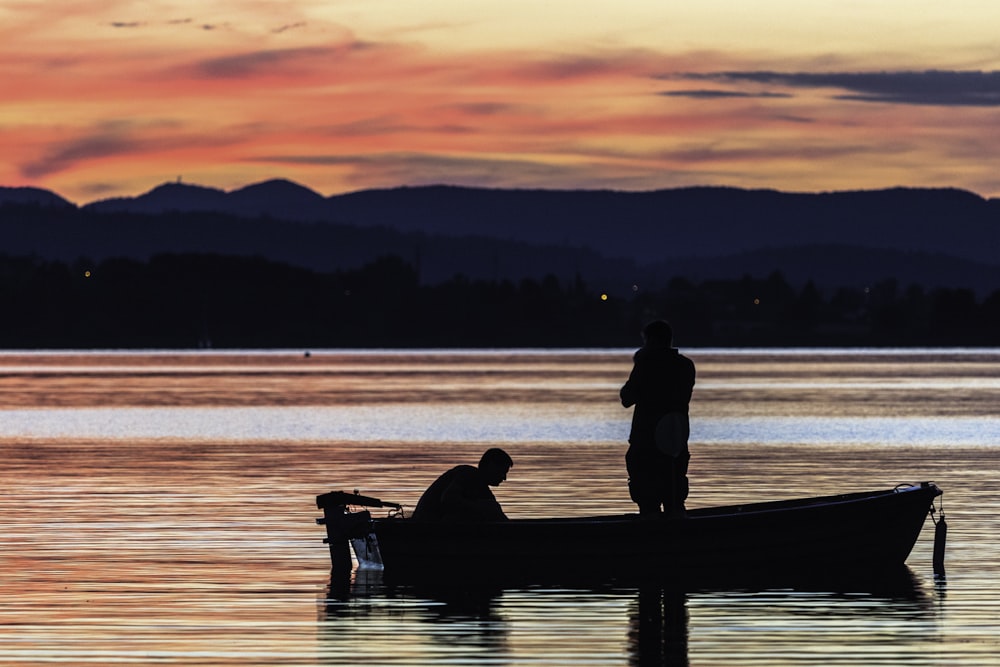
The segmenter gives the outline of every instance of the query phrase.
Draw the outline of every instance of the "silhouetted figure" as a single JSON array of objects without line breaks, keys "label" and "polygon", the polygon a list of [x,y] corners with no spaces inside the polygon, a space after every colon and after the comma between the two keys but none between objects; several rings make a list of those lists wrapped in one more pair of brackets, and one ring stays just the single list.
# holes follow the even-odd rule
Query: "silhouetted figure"
[{"label": "silhouetted figure", "polygon": [[672,347],[673,333],[670,324],[662,320],[649,322],[643,330],[644,345],[634,354],[634,366],[627,381],[620,391],[621,403],[627,408],[635,405],[626,457],[630,496],[638,504],[641,515],[656,515],[662,511],[674,516],[682,516],[688,492],[687,472],[690,456],[688,449],[689,424],[688,408],[695,382],[695,367],[692,361]]},{"label": "silhouetted figure", "polygon": [[459,465],[447,471],[431,484],[421,497],[412,515],[412,519],[429,520],[507,520],[506,516],[489,487],[497,486],[503,482],[513,464],[511,457],[501,448],[491,448],[483,454],[477,467],[466,465]]}]

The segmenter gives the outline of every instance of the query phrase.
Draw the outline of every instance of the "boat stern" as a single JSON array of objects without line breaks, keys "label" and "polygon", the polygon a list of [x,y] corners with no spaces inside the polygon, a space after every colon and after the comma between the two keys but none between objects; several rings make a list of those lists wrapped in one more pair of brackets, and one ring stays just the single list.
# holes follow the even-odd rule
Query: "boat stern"
[{"label": "boat stern", "polygon": [[323,540],[329,547],[331,562],[331,573],[338,576],[348,576],[352,569],[351,549],[353,549],[361,569],[382,569],[382,561],[377,538],[373,531],[371,513],[365,509],[354,509],[359,507],[390,508],[401,511],[401,505],[361,495],[357,493],[352,494],[341,491],[335,491],[316,496],[316,506],[324,511],[324,516],[316,519],[317,524],[326,526],[327,537]]}]

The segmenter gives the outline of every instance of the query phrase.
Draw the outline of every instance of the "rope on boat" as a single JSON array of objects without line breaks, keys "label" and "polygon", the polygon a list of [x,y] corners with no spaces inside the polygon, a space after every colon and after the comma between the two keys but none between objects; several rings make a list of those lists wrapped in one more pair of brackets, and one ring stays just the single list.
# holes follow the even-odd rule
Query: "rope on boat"
[{"label": "rope on boat", "polygon": [[931,506],[929,510],[932,520],[935,526],[935,532],[933,552],[933,570],[936,578],[944,579],[945,575],[944,558],[947,533],[947,524],[945,518],[943,507],[943,493],[940,497],[940,508],[936,507],[937,499],[932,500]]}]

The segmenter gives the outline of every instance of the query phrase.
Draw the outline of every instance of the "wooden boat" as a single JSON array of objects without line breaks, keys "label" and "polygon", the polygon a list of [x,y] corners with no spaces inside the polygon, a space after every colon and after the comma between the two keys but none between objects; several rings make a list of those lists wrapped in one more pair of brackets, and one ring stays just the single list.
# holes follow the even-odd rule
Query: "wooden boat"
[{"label": "wooden boat", "polygon": [[[931,482],[883,490],[690,510],[684,518],[640,518],[637,514],[567,518],[515,519],[502,522],[432,522],[403,518],[400,505],[355,494],[332,492],[317,496],[317,506],[325,511],[318,523],[325,524],[334,574],[351,571],[350,542],[362,566],[383,567],[387,576],[453,576],[459,573],[475,573],[487,577],[511,576],[524,580],[557,575],[563,577],[621,576],[656,573],[685,577],[708,573],[736,580],[774,573],[799,576],[876,574],[903,567],[941,490]],[[935,571],[943,575],[944,516],[936,521],[941,545],[935,544]],[[364,508],[393,508],[389,516],[376,519]]]}]

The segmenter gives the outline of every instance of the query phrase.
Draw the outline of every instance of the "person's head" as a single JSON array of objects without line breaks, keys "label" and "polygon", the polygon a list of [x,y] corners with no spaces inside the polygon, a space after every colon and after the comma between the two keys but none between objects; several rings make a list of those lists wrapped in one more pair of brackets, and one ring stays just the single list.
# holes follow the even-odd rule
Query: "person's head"
[{"label": "person's head", "polygon": [[491,448],[484,453],[479,461],[478,468],[484,476],[488,484],[492,486],[497,486],[505,480],[508,472],[513,465],[511,457],[503,450],[499,448]]},{"label": "person's head", "polygon": [[671,325],[666,320],[655,320],[648,323],[644,328],[642,333],[645,343],[651,347],[671,347],[673,340],[673,333]]}]

